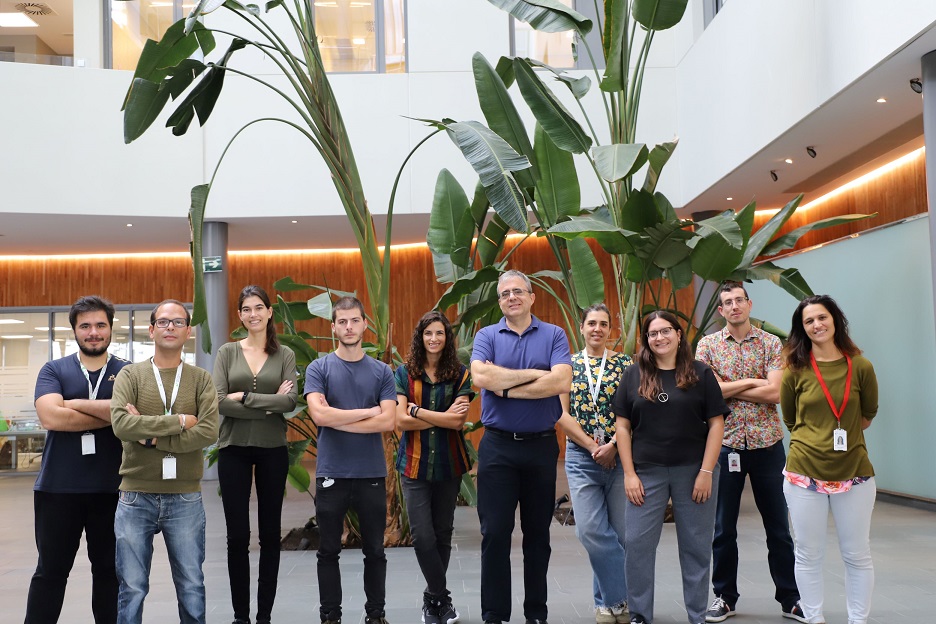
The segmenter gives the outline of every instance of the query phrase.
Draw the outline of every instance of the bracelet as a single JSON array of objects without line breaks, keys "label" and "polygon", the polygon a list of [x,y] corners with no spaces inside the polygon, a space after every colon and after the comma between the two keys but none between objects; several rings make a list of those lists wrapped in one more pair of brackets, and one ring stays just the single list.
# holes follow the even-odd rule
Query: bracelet
[{"label": "bracelet", "polygon": [[704,469],[705,468],[700,468],[699,472],[709,473],[707,474],[713,475],[713,471]]},{"label": "bracelet", "polygon": [[419,406],[417,406],[414,411],[413,417],[418,419],[418,412],[420,411],[421,407]]},{"label": "bracelet", "polygon": [[502,392],[502,398],[507,399],[508,397],[509,388],[505,388]]},{"label": "bracelet", "polygon": [[184,414],[179,414],[180,428],[180,433],[185,431],[185,418]]},{"label": "bracelet", "polygon": [[249,394],[249,392],[245,391],[244,393],[243,391],[242,397],[240,402],[243,404],[245,404],[245,402]]}]

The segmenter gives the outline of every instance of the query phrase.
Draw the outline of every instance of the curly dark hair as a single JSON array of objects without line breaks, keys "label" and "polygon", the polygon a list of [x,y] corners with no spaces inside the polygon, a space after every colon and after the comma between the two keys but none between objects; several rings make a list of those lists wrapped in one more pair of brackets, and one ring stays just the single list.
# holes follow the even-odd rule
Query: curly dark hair
[{"label": "curly dark hair", "polygon": [[462,366],[457,356],[454,333],[450,321],[440,311],[434,310],[423,315],[417,324],[412,337],[410,349],[404,365],[408,374],[412,378],[420,378],[425,371],[425,366],[427,359],[423,335],[426,328],[434,322],[442,323],[445,329],[445,344],[436,371],[437,381],[450,381],[457,380],[461,372]]},{"label": "curly dark hair", "polygon": [[650,347],[648,333],[650,323],[656,319],[661,319],[669,323],[679,334],[679,341],[676,354],[676,375],[677,387],[684,389],[693,386],[699,381],[689,343],[675,316],[670,312],[663,310],[658,310],[649,313],[643,318],[640,337],[641,349],[637,357],[640,373],[639,395],[650,401],[655,401],[662,390],[662,385],[652,349]]},{"label": "curly dark hair", "polygon": [[[245,300],[249,297],[254,296],[258,297],[266,308],[271,308],[271,301],[265,290],[259,286],[255,285],[248,285],[243,288],[238,299],[238,312],[239,314]],[[279,343],[277,337],[274,316],[270,316],[266,328],[266,338],[264,350],[267,354],[273,354],[279,349]]]},{"label": "curly dark hair", "polygon": [[833,341],[836,347],[845,355],[852,357],[862,354],[862,350],[850,339],[848,321],[838,304],[828,295],[814,295],[805,298],[799,303],[792,316],[790,332],[783,353],[786,366],[792,370],[797,371],[809,366],[812,347],[812,342],[803,325],[803,313],[805,308],[810,305],[821,305],[827,309],[833,321],[834,327]]}]

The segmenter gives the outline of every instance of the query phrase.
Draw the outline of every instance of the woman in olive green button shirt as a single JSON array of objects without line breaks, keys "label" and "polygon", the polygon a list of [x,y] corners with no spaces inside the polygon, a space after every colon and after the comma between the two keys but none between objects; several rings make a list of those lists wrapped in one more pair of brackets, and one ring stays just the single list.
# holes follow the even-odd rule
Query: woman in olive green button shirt
[{"label": "woman in olive green button shirt", "polygon": [[248,552],[250,523],[248,506],[252,482],[256,480],[260,553],[256,624],[269,623],[276,592],[280,553],[282,497],[288,470],[285,413],[294,410],[297,399],[295,356],[290,349],[278,343],[270,300],[266,292],[258,286],[247,286],[241,292],[238,302],[239,318],[249,334],[242,341],[224,344],[218,352],[213,375],[218,392],[220,413],[224,416],[220,427],[219,448],[219,478],[227,530],[228,567],[235,624],[249,624],[250,585]]}]

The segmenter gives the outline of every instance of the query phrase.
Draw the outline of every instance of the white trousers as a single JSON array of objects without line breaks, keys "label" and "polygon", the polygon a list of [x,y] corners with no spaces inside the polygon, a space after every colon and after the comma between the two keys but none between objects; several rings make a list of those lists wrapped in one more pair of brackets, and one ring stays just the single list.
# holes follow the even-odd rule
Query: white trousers
[{"label": "white trousers", "polygon": [[840,551],[845,565],[845,581],[848,624],[866,624],[869,616],[871,599],[874,583],[874,574],[869,541],[871,517],[876,496],[876,484],[873,478],[866,482],[854,486],[847,492],[829,495],[815,492],[784,481],[784,492],[789,510],[795,543],[795,574],[804,614],[809,622],[815,624],[824,623],[823,608],[823,566],[829,510],[834,518]]}]

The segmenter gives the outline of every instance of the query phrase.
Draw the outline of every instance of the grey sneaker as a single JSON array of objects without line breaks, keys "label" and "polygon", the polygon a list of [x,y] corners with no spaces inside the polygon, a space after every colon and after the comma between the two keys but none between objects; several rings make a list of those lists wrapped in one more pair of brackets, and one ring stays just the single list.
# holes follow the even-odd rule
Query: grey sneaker
[{"label": "grey sneaker", "polygon": [[802,623],[807,623],[808,620],[805,616],[801,606],[800,601],[798,601],[788,609],[784,608],[782,610],[782,617],[792,619]]},{"label": "grey sneaker", "polygon": [[721,622],[732,616],[736,615],[736,611],[731,607],[720,597],[716,597],[705,615],[705,621],[710,623],[715,622]]},{"label": "grey sneaker", "polygon": [[610,607],[598,606],[595,610],[595,618],[596,624],[616,624],[617,621]]},{"label": "grey sneaker", "polygon": [[619,605],[611,608],[611,612],[615,617],[616,624],[629,624],[630,620],[630,615],[626,601]]}]

